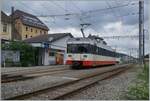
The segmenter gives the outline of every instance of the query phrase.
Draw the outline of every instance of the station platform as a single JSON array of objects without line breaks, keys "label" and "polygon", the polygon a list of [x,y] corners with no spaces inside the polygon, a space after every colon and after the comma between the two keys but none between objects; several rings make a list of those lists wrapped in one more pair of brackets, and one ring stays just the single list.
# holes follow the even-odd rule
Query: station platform
[{"label": "station platform", "polygon": [[25,70],[29,70],[32,69],[30,70],[34,69],[32,70],[36,69],[34,70],[39,69],[44,69],[55,68],[59,68],[70,67],[67,65],[52,65],[48,66],[39,66],[25,67],[1,67],[1,73],[4,74],[2,73],[12,72]]}]

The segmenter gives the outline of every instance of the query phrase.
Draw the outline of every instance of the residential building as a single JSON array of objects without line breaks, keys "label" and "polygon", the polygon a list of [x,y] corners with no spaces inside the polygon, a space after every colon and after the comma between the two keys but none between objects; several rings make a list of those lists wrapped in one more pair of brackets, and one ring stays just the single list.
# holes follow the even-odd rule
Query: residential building
[{"label": "residential building", "polygon": [[5,13],[1,11],[1,33],[0,31],[1,39],[3,39],[10,40],[11,38],[11,21],[10,17],[5,14]]},{"label": "residential building", "polygon": [[68,39],[74,37],[70,34],[72,33],[53,33],[55,34],[50,34],[42,35],[31,38],[24,40],[26,42],[30,44],[35,47],[38,47],[38,62],[39,64],[37,65],[48,65],[61,64],[65,64],[66,60],[67,48],[67,41]]},{"label": "residential building", "polygon": [[19,10],[15,10],[17,11],[14,11],[13,16],[15,28],[14,33],[16,33],[14,37],[14,39],[19,40],[23,40],[33,37],[41,35],[45,35],[48,34],[48,30],[49,30],[48,28],[40,19],[33,15]]}]

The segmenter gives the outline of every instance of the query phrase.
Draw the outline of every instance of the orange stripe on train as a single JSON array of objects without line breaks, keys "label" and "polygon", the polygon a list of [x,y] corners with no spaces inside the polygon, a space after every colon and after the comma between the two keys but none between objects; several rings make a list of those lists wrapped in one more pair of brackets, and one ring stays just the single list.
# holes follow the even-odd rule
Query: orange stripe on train
[{"label": "orange stripe on train", "polygon": [[[83,65],[82,63],[83,66],[88,66],[101,65],[106,65],[109,64],[107,65],[112,64],[116,64],[117,61],[82,61]],[[66,63],[68,65],[72,65],[73,61],[71,60],[67,60]]]}]

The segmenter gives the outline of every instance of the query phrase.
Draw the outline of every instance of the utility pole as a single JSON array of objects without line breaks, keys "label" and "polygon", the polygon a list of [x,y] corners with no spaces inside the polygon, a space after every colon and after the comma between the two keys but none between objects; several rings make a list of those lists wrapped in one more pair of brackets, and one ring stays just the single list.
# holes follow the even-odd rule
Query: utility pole
[{"label": "utility pole", "polygon": [[[145,29],[143,27],[143,62],[145,65],[144,55],[145,57]],[[144,18],[144,13],[143,15],[143,20]],[[143,10],[144,10],[144,9],[143,8]],[[143,26],[144,26],[144,25],[143,24]]]},{"label": "utility pole", "polygon": [[14,40],[14,34],[13,36],[14,32],[14,7],[11,7],[11,40]]},{"label": "utility pole", "polygon": [[129,57],[129,63],[131,63],[131,51],[133,50],[130,50]]},{"label": "utility pole", "polygon": [[143,64],[144,56],[144,32],[143,34],[144,27],[144,1],[139,1],[139,63],[142,64]]},{"label": "utility pole", "polygon": [[142,14],[143,26],[143,30],[142,28],[143,34],[143,63],[144,65],[144,61],[145,51],[145,35],[144,22],[144,2],[143,0],[142,7]]}]

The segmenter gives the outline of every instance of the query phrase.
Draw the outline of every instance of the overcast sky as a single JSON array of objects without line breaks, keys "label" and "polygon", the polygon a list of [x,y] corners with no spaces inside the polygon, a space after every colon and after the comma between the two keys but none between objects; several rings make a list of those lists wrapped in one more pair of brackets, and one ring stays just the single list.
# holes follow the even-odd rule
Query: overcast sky
[{"label": "overcast sky", "polygon": [[[14,6],[15,10],[18,9],[32,14],[38,16],[49,28],[50,30],[48,34],[58,32],[56,33],[67,32],[71,32],[72,35],[76,37],[81,37],[82,35],[80,31],[81,26],[80,25],[80,24],[85,23],[90,23],[91,25],[85,29],[85,35],[87,36],[90,34],[101,36],[108,36],[129,35],[138,35],[138,13],[139,9],[138,4],[138,0],[90,0],[92,1],[84,0],[79,0],[81,1],[75,0],[68,1],[44,0],[43,1],[37,0],[3,0],[2,9],[5,13],[9,15],[11,11],[11,7]],[[109,44],[107,45],[109,45],[117,49],[117,51],[129,54],[131,51],[131,55],[136,56],[138,51],[138,39],[133,38],[117,39],[108,39],[108,38],[104,40]],[[149,33],[148,24],[148,9],[147,9],[149,4],[148,1],[150,0],[144,0],[145,12],[145,27],[146,31],[145,35],[147,38]],[[148,40],[146,40],[146,53],[150,52],[149,51]],[[64,16],[57,16],[60,15],[64,15],[66,14],[70,14],[72,15]],[[39,17],[42,16],[43,15],[50,15],[52,16],[43,17]]]}]

